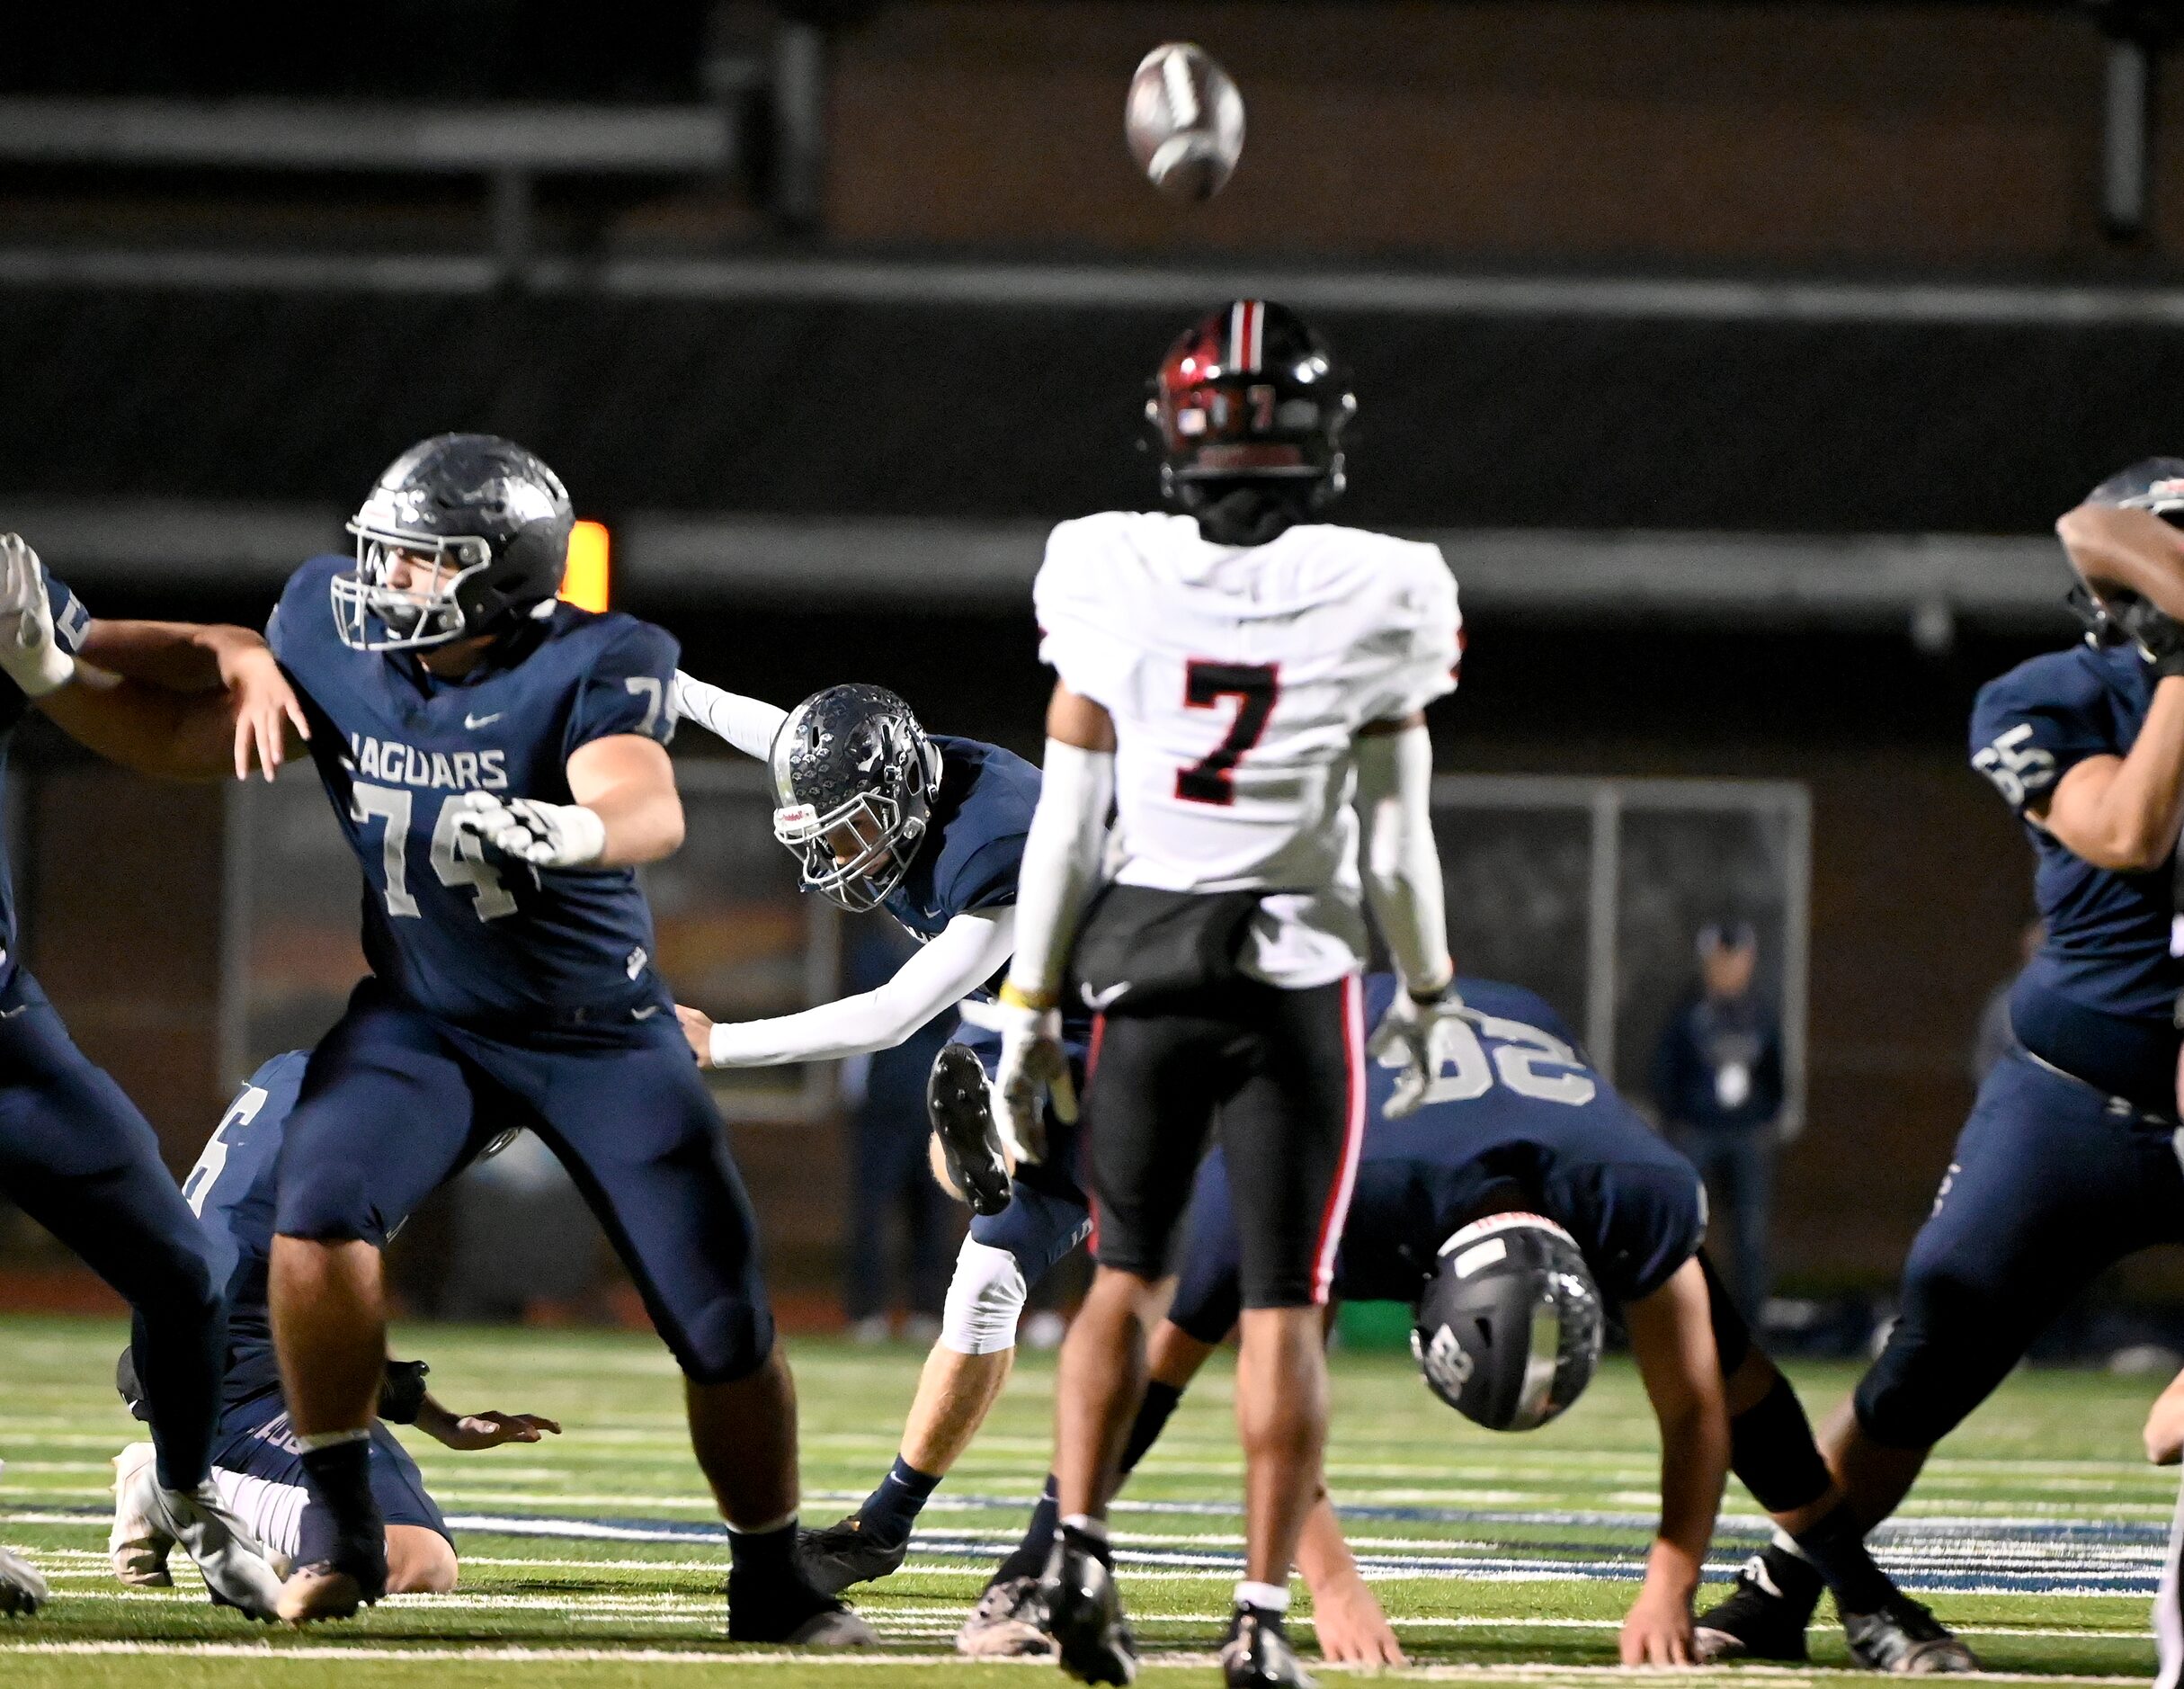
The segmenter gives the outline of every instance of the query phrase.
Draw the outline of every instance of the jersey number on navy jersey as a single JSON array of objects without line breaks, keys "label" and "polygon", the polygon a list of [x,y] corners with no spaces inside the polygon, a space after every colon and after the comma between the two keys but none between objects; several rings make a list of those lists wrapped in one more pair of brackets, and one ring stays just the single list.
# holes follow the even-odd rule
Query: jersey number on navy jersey
[{"label": "jersey number on navy jersey", "polygon": [[[1463,1018],[1445,1023],[1449,1037],[1440,1071],[1425,1093],[1425,1104],[1469,1101],[1485,1095],[1498,1080],[1511,1092],[1536,1100],[1579,1107],[1593,1100],[1599,1088],[1572,1047],[1538,1027],[1503,1017],[1468,1013]],[[1494,1041],[1491,1052],[1481,1039]]]},{"label": "jersey number on navy jersey", "polygon": [[1974,767],[1991,780],[2012,809],[2021,809],[2028,794],[2044,790],[2055,781],[2055,757],[2047,749],[2025,745],[2035,732],[2031,723],[2020,723],[1976,753],[1972,759]]},{"label": "jersey number on navy jersey", "polygon": [[231,1147],[228,1139],[229,1130],[251,1123],[271,1096],[268,1089],[254,1086],[245,1087],[230,1106],[183,1184],[183,1193],[192,1212],[202,1219],[204,1201],[227,1163]]},{"label": "jersey number on navy jersey", "polygon": [[[469,887],[475,891],[475,911],[479,921],[487,921],[513,913],[518,905],[494,868],[485,862],[481,842],[457,826],[461,812],[452,800],[463,794],[456,793],[443,799],[432,830],[429,854],[431,864],[441,884],[456,889]],[[385,903],[390,916],[420,917],[420,907],[408,888],[407,852],[415,793],[411,789],[372,785],[359,782],[352,786],[352,817],[361,824],[375,818],[383,821],[382,863]]]},{"label": "jersey number on navy jersey", "polygon": [[1278,666],[1268,665],[1240,665],[1193,659],[1186,667],[1186,705],[1194,709],[1209,709],[1227,696],[1239,700],[1236,712],[1222,742],[1201,761],[1176,773],[1175,796],[1185,800],[1219,806],[1231,806],[1235,799],[1232,772],[1245,754],[1259,743],[1272,713],[1279,691]]}]

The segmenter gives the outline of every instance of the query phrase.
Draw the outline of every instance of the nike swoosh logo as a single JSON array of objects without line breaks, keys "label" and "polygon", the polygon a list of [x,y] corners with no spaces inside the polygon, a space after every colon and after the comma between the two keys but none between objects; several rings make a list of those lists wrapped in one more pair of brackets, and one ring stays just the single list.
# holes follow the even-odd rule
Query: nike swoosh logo
[{"label": "nike swoosh logo", "polygon": [[1095,1012],[1101,1012],[1117,1001],[1131,988],[1131,982],[1124,981],[1099,992],[1085,990],[1083,994],[1085,1004]]},{"label": "nike swoosh logo", "polygon": [[475,730],[499,719],[504,712],[495,712],[480,717],[466,713],[464,723],[466,728]]},{"label": "nike swoosh logo", "polygon": [[633,1019],[640,1022],[649,1019],[658,1012],[657,1005],[634,1009],[630,1012]]},{"label": "nike swoosh logo", "polygon": [[26,1004],[12,1009],[0,1010],[0,1020],[13,1019],[26,1014],[31,1005]]}]

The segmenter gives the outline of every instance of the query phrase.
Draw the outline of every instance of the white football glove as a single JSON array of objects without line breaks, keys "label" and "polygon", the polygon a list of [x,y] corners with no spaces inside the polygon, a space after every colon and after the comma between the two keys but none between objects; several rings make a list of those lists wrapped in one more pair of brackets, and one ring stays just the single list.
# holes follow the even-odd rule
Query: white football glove
[{"label": "white football glove", "polygon": [[479,840],[492,858],[534,868],[563,869],[583,867],[596,862],[605,851],[606,826],[595,811],[580,805],[560,805],[526,799],[504,800],[492,793],[472,791],[450,800],[461,806],[455,826]]},{"label": "white football glove", "polygon": [[17,533],[0,534],[0,668],[30,697],[44,696],[67,683],[75,674],[75,660],[57,641],[44,570],[35,552]]},{"label": "white football glove", "polygon": [[1004,995],[990,1011],[1003,1040],[994,1084],[1003,1104],[1003,1125],[1020,1160],[1042,1162],[1047,1153],[1044,1107],[1050,1096],[1056,1116],[1067,1125],[1077,1121],[1076,1099],[1067,1055],[1061,1040],[1061,1019],[1058,1008],[1038,1009],[1012,1001]]},{"label": "white football glove", "polygon": [[1385,1068],[1403,1069],[1383,1113],[1389,1118],[1403,1118],[1415,1112],[1423,1103],[1427,1090],[1450,1054],[1455,1031],[1466,1006],[1452,985],[1440,997],[1422,1004],[1401,988],[1368,1040],[1368,1050]]}]

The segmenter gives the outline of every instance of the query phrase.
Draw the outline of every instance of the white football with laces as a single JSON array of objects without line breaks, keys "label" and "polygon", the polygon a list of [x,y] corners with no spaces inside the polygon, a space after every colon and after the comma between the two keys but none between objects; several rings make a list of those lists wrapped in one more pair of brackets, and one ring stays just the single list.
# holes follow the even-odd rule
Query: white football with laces
[{"label": "white football with laces", "polygon": [[1153,184],[1173,198],[1204,201],[1220,190],[1235,169],[1244,141],[1244,104],[1236,85],[1223,67],[1199,46],[1188,42],[1159,45],[1144,58],[1131,79],[1126,107],[1126,134],[1133,155]]}]

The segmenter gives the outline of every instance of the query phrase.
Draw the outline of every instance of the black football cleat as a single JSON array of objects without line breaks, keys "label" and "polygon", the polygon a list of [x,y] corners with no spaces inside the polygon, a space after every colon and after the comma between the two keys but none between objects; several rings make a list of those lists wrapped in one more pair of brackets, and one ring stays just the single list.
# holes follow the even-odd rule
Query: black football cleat
[{"label": "black football cleat", "polygon": [[1843,1628],[1852,1661],[1863,1669],[1896,1675],[1937,1675],[1976,1672],[1983,1668],[1972,1650],[1939,1622],[1924,1605],[1900,1593],[1873,1613],[1843,1615]]},{"label": "black football cleat", "polygon": [[1039,1629],[1055,1640],[1064,1671],[1084,1683],[1127,1685],[1134,1682],[1138,1667],[1134,1640],[1124,1617],[1110,1565],[1083,1538],[1065,1527],[1056,1540],[1038,1592]]},{"label": "black football cleat", "polygon": [[1238,1607],[1219,1653],[1226,1689],[1317,1689],[1316,1681],[1305,1670],[1287,1636],[1282,1616],[1251,1607]]},{"label": "black football cleat", "polygon": [[977,1215],[994,1216],[1005,1211],[1011,1202],[1010,1171],[1003,1152],[984,1068],[967,1045],[951,1042],[941,1049],[929,1077],[927,1097],[929,1118],[951,1181]]},{"label": "black football cleat", "polygon": [[1755,1555],[1739,1570],[1732,1594],[1695,1620],[1693,1642],[1697,1664],[1711,1665],[1740,1660],[1802,1663],[1807,1660],[1806,1626],[1811,1611],[1772,1589],[1761,1557]]},{"label": "black football cleat", "polygon": [[878,1540],[866,1531],[860,1517],[853,1514],[830,1527],[816,1531],[799,1531],[796,1550],[798,1561],[808,1581],[824,1595],[833,1595],[852,1586],[886,1577],[899,1569],[906,1558],[908,1541],[889,1544]]},{"label": "black football cleat", "polygon": [[801,1575],[771,1568],[755,1574],[732,1565],[728,1580],[728,1640],[737,1642],[768,1643],[819,1649],[849,1649],[878,1646],[878,1635],[841,1601],[816,1589]]}]

